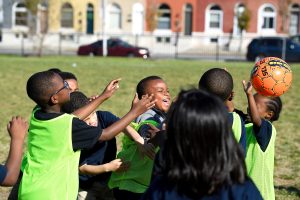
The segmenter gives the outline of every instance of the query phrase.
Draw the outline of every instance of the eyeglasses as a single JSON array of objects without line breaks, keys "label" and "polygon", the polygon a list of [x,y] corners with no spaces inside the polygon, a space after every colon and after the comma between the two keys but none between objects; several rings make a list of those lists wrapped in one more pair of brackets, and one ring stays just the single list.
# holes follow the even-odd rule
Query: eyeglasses
[{"label": "eyeglasses", "polygon": [[70,89],[69,85],[67,81],[64,81],[64,86],[51,95],[50,98],[55,95],[57,94],[64,89],[66,89],[70,90]]}]

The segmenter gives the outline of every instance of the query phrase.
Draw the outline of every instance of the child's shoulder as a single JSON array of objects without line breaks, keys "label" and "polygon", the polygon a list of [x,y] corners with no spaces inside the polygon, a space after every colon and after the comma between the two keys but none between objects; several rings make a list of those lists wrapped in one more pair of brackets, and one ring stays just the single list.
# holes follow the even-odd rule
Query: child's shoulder
[{"label": "child's shoulder", "polygon": [[150,109],[148,110],[144,113],[137,117],[135,121],[137,123],[139,123],[146,120],[154,118],[157,114],[154,110]]}]

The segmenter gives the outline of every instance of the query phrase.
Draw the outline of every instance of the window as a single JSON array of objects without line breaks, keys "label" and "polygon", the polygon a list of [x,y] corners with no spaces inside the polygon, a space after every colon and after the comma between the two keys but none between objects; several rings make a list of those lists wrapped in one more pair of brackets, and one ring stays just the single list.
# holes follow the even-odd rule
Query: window
[{"label": "window", "polygon": [[16,5],[15,3],[14,12],[14,25],[17,26],[27,26],[28,24],[28,13],[27,8],[26,8],[24,3],[17,3]]},{"label": "window", "polygon": [[86,30],[87,34],[93,34],[94,32],[94,8],[92,4],[88,4],[87,8],[87,12],[86,14],[87,18],[86,19]]},{"label": "window", "polygon": [[61,13],[61,27],[66,28],[73,28],[73,10],[72,6],[68,3],[66,3],[62,6]]},{"label": "window", "polygon": [[120,29],[121,29],[121,10],[120,6],[116,4],[112,4],[109,8],[109,28],[113,30]]},{"label": "window", "polygon": [[185,16],[183,17],[185,17],[184,21],[185,23],[184,30],[184,34],[187,35],[192,35],[192,21],[193,13],[193,9],[191,4],[187,4],[185,7],[185,12],[184,10]]},{"label": "window", "polygon": [[222,11],[219,6],[215,5],[217,6],[212,6],[210,9],[209,18],[210,16],[209,24],[209,28],[214,28],[219,29],[221,28],[222,14],[223,14]]},{"label": "window", "polygon": [[276,15],[275,8],[270,4],[264,4],[264,5],[260,7],[259,11],[259,15],[258,20],[259,20],[258,27],[258,32],[265,33],[270,33],[274,32],[275,34]]},{"label": "window", "polygon": [[223,12],[219,5],[211,5],[207,7],[205,17],[205,27],[206,31],[216,33],[220,33],[222,32],[223,22]]},{"label": "window", "polygon": [[300,6],[297,4],[293,4],[290,8],[290,12],[289,29],[289,33],[290,35],[294,35],[299,33],[299,20],[300,10]]},{"label": "window", "polygon": [[171,14],[170,7],[168,5],[164,4],[162,4],[159,8],[158,12],[159,14],[158,22],[157,27],[157,29],[171,29]]}]

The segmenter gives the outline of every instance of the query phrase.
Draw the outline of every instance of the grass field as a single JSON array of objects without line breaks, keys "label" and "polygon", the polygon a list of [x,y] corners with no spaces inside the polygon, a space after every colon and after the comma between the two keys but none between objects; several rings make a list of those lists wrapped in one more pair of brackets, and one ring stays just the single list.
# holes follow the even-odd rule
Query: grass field
[{"label": "grass field", "polygon": [[[135,87],[139,80],[149,75],[157,75],[162,77],[168,84],[172,96],[174,97],[180,89],[187,88],[196,87],[199,79],[203,72],[212,67],[225,67],[230,71],[234,78],[235,88],[235,103],[236,107],[245,111],[247,105],[241,82],[244,79],[248,79],[253,63],[235,62],[215,62],[180,60],[151,60],[111,58],[81,57],[45,57],[41,58],[29,57],[28,58],[9,56],[0,56],[0,86],[1,96],[0,103],[1,107],[0,134],[0,162],[4,164],[9,148],[9,138],[6,129],[6,125],[12,115],[20,115],[29,120],[29,116],[34,104],[27,96],[26,91],[26,81],[34,72],[46,70],[50,68],[57,67],[64,71],[69,71],[73,73],[78,77],[80,90],[89,96],[99,94],[110,80],[118,77],[122,78],[119,91],[110,99],[98,108],[102,110],[106,110],[110,111],[118,116],[122,116],[129,110],[135,91]],[[300,64],[291,64],[293,71],[293,83],[291,88],[287,93],[282,96],[283,108],[279,121],[274,124],[277,129],[276,151],[275,162],[275,173],[274,171],[276,194],[276,199],[288,200],[295,199],[300,199],[300,94]],[[10,188],[0,188],[0,200],[6,199]]]}]

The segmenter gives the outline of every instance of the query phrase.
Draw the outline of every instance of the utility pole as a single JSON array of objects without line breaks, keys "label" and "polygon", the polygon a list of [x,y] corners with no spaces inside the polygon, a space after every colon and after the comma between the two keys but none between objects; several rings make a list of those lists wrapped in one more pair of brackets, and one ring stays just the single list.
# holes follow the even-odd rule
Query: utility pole
[{"label": "utility pole", "polygon": [[102,42],[103,40],[102,47],[103,57],[106,57],[107,55],[107,42],[106,29],[107,25],[106,10],[106,0],[102,0],[102,4],[101,8],[102,12]]}]

